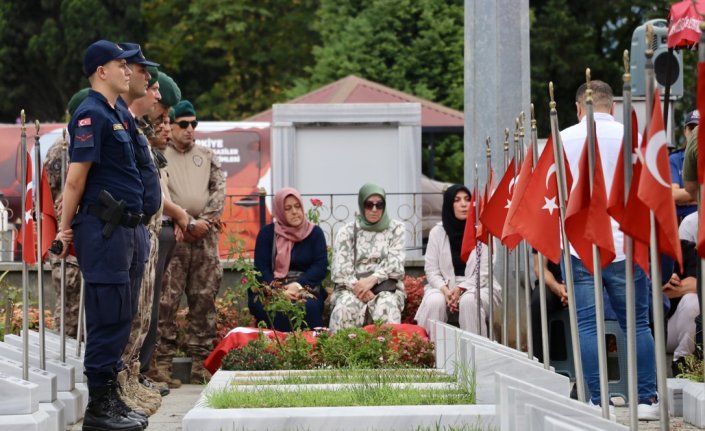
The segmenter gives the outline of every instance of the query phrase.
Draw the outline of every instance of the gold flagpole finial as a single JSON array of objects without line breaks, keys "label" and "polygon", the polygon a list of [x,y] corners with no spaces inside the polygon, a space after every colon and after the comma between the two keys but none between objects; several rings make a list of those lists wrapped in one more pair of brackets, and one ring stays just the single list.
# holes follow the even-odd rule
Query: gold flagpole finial
[{"label": "gold flagpole finial", "polygon": [[39,120],[35,120],[36,135],[38,135],[35,137],[38,137],[39,132],[40,128],[40,124]]},{"label": "gold flagpole finial", "polygon": [[486,145],[486,153],[487,157],[490,157],[491,155],[491,140],[490,136],[487,136],[486,139],[485,143]]},{"label": "gold flagpole finial", "polygon": [[630,69],[630,61],[629,50],[624,49],[623,58],[624,68],[625,72],[623,76],[623,79],[625,83],[630,82],[631,78]]},{"label": "gold flagpole finial", "polygon": [[26,121],[25,112],[23,108],[20,113],[21,124],[21,128],[23,132],[26,130]]},{"label": "gold flagpole finial", "polygon": [[555,110],[556,108],[556,104],[554,96],[554,85],[552,81],[550,81],[548,86],[549,88],[549,95],[550,99],[549,106],[551,110]]},{"label": "gold flagpole finial", "polygon": [[65,150],[67,146],[67,130],[68,129],[64,128],[62,130],[62,149],[64,149]]},{"label": "gold flagpole finial", "polygon": [[652,24],[648,23],[646,28],[645,37],[646,46],[645,55],[647,58],[651,58],[653,55],[653,33],[654,33]]},{"label": "gold flagpole finial", "polygon": [[510,132],[508,128],[505,128],[504,133],[504,148],[503,146],[504,151],[508,151],[509,147],[509,138]]},{"label": "gold flagpole finial", "polygon": [[519,135],[522,140],[525,135],[524,125],[525,119],[525,112],[523,111],[521,111],[519,117]]},{"label": "gold flagpole finial", "polygon": [[586,82],[587,86],[585,94],[585,103],[592,103],[592,91],[590,87],[591,79],[591,77],[590,68],[586,68],[585,74],[586,78]]},{"label": "gold flagpole finial", "polygon": [[589,85],[591,81],[591,73],[590,68],[586,68],[585,74],[586,78],[586,83]]},{"label": "gold flagpole finial", "polygon": [[531,128],[532,130],[536,130],[537,126],[537,121],[535,116],[535,112],[534,105],[533,103],[530,104],[531,114]]}]

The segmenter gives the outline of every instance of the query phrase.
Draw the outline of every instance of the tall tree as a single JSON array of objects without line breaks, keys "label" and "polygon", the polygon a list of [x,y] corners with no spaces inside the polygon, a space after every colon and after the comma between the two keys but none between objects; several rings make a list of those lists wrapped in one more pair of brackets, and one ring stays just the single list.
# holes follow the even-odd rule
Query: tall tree
[{"label": "tall tree", "polygon": [[146,48],[167,73],[174,77],[181,89],[183,97],[193,101],[202,119],[231,120],[242,118],[269,108],[272,103],[285,100],[284,90],[292,86],[295,78],[303,76],[303,68],[313,63],[311,48],[318,40],[317,32],[312,28],[314,13],[318,6],[318,0],[244,0],[236,2],[224,0],[203,0],[196,2],[184,0],[145,0],[144,15],[150,29]]},{"label": "tall tree", "polygon": [[88,84],[81,71],[84,50],[90,43],[101,38],[118,41],[142,41],[144,30],[140,12],[141,0],[111,1],[85,0],[34,0],[22,1],[0,0],[0,95],[0,122],[13,122],[18,117],[20,109],[25,109],[29,118],[44,121],[59,121],[64,119],[67,102],[73,93]]}]

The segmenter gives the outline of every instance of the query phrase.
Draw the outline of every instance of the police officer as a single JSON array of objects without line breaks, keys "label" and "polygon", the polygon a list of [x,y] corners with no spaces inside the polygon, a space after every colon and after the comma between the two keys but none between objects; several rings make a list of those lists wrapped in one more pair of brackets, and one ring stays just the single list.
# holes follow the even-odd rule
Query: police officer
[{"label": "police officer", "polygon": [[63,214],[57,236],[63,244],[62,256],[66,254],[70,243],[75,240],[76,255],[85,280],[85,300],[87,336],[84,364],[90,397],[83,421],[83,430],[108,430],[141,431],[147,419],[128,409],[120,400],[115,379],[122,366],[121,355],[128,340],[132,318],[135,286],[139,286],[144,269],[148,246],[144,223],[145,189],[136,156],[136,148],[130,130],[135,128],[134,120],[117,105],[119,95],[128,91],[131,73],[124,59],[135,55],[137,51],[125,51],[116,44],[105,40],[100,40],[87,47],[82,67],[92,89],[73,115],[68,127],[71,141],[69,148],[70,162],[63,198]]},{"label": "police officer", "polygon": [[[80,289],[81,277],[76,256],[68,255],[65,260],[65,306],[64,315],[66,336],[75,337],[77,333],[78,321],[78,312],[80,300]],[[44,165],[55,206],[57,217],[61,217],[59,204],[62,192],[62,162],[67,163],[63,168],[64,176],[68,165],[68,156],[64,159],[63,155],[67,148],[68,144],[63,137],[59,137],[49,150],[45,159]],[[60,328],[60,299],[61,287],[61,260],[51,253],[50,258],[52,269],[52,284],[57,297],[54,316],[54,328]],[[75,111],[88,94],[89,89],[85,88],[74,94],[68,102],[68,109],[69,115],[73,115]]]},{"label": "police officer", "polygon": [[176,350],[175,316],[182,294],[186,294],[189,307],[188,323],[186,334],[188,353],[193,359],[191,379],[198,382],[209,379],[210,375],[202,364],[214,346],[216,327],[215,297],[221,284],[223,270],[219,260],[218,247],[218,233],[225,200],[225,180],[218,157],[208,148],[195,144],[196,110],[188,100],[182,100],[174,107],[175,121],[172,125],[172,144],[165,151],[169,181],[169,191],[174,202],[185,209],[192,217],[184,233],[184,241],[177,244],[168,271],[160,302],[159,321],[160,342],[157,353],[157,365],[164,374],[170,374],[171,362]]}]

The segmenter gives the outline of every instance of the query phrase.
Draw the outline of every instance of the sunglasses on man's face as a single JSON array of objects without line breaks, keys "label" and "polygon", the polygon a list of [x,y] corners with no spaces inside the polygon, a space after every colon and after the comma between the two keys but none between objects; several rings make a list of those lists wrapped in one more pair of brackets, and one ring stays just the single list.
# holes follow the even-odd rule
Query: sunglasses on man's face
[{"label": "sunglasses on man's face", "polygon": [[384,210],[385,208],[385,203],[384,201],[374,202],[366,201],[364,204],[364,208],[367,210],[374,210],[372,209]]},{"label": "sunglasses on man's face", "polygon": [[190,124],[194,130],[197,127],[198,123],[198,121],[196,120],[188,121],[184,120],[174,123],[177,124],[180,128],[184,129],[187,129]]}]

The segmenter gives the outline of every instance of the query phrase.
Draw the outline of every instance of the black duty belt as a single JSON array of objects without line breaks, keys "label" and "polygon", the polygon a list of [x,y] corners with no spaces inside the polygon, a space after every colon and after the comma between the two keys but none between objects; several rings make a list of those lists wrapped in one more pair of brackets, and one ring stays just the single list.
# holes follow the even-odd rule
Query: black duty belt
[{"label": "black duty belt", "polygon": [[[120,225],[130,228],[134,228],[141,224],[145,225],[149,223],[149,217],[141,213],[132,213],[126,210],[121,216],[120,221]],[[104,221],[106,220],[105,210],[101,206],[95,205],[82,205],[78,212],[92,215]]]}]

